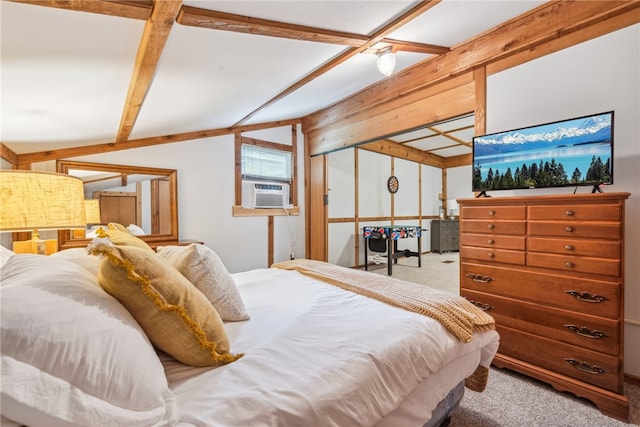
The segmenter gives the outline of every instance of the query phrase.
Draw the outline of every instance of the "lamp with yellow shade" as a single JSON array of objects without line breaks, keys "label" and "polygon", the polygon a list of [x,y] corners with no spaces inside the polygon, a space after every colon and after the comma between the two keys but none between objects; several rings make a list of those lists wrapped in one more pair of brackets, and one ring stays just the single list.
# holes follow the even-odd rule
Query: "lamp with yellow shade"
[{"label": "lamp with yellow shade", "polygon": [[[94,224],[101,224],[100,207],[100,203],[99,199],[85,199],[84,201],[85,215],[87,226]],[[81,229],[76,229],[72,230],[73,238],[86,238],[86,227]]]},{"label": "lamp with yellow shade", "polygon": [[83,182],[78,178],[62,174],[34,171],[0,170],[0,232],[13,232],[32,231],[32,240],[13,243],[13,251],[17,253],[32,253],[49,254],[57,251],[57,239],[40,240],[39,230],[50,230],[80,228],[86,227],[86,218],[84,200]]}]

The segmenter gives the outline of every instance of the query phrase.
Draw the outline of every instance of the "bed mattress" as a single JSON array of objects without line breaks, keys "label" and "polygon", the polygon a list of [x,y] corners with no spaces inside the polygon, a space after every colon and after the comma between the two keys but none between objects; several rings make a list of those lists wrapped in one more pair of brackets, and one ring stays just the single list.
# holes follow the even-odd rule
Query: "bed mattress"
[{"label": "bed mattress", "polygon": [[180,426],[372,426],[422,426],[430,419],[433,411],[457,384],[472,373],[479,364],[488,367],[498,347],[498,334],[494,331],[476,333],[470,343],[464,344],[457,340],[438,321],[339,288],[305,276],[297,272],[274,269],[259,269],[233,275],[251,319],[243,322],[228,322],[225,326],[234,352],[245,353],[238,361],[216,369],[187,367],[168,357],[162,357],[168,381],[177,401]]}]

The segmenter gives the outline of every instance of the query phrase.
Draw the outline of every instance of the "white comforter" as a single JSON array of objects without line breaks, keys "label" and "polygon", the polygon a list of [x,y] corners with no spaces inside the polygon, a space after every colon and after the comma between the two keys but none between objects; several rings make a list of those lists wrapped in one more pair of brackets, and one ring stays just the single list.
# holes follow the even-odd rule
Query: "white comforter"
[{"label": "white comforter", "polygon": [[[233,352],[244,352],[244,357],[229,365],[214,369],[188,367],[165,357],[163,361],[169,382],[178,402],[180,426],[271,426],[373,426],[400,412],[404,400],[413,402],[412,409],[423,413],[425,422],[437,404],[455,384],[473,372],[478,363],[488,367],[498,347],[498,335],[494,331],[478,334],[467,344],[460,343],[436,321],[306,277],[297,272],[274,269],[261,269],[233,275],[251,318],[247,321],[226,324]],[[424,386],[433,377],[440,390]],[[413,392],[420,388],[422,392],[417,402]],[[448,365],[449,369],[436,374]]]}]

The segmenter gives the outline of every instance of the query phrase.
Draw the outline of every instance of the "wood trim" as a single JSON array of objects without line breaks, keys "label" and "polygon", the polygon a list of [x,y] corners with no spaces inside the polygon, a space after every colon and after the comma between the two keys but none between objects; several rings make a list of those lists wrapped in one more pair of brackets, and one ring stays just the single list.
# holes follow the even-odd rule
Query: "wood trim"
[{"label": "wood trim", "polygon": [[104,0],[100,1],[92,0],[68,0],[64,1],[58,0],[8,0],[18,3],[56,8],[93,13],[108,15],[141,20],[148,20],[151,15],[153,4],[153,0]]},{"label": "wood trim", "polygon": [[[486,115],[487,117],[486,109],[487,87],[487,71],[485,66],[474,70],[475,94],[475,107],[474,111],[475,135],[484,135],[486,132]],[[468,164],[471,164],[471,158]]]},{"label": "wood trim", "polygon": [[290,188],[290,196],[291,202],[293,206],[298,206],[298,166],[297,168],[298,160],[298,143],[297,126],[292,124],[291,129],[291,137],[292,159],[292,169],[293,167],[292,176],[292,182]]},{"label": "wood trim", "polygon": [[268,241],[268,254],[267,267],[270,267],[274,262],[274,216],[268,216],[267,219]]},{"label": "wood trim", "polygon": [[292,120],[279,121],[257,124],[225,128],[188,132],[184,133],[117,142],[107,143],[70,148],[45,151],[18,155],[18,163],[28,169],[31,164],[40,162],[87,155],[98,154],[129,149],[195,140],[251,131],[266,129],[297,124],[301,123],[301,119],[290,119]]},{"label": "wood trim", "polygon": [[[242,184],[241,167],[241,163],[242,137],[240,133],[235,133],[234,138],[234,171],[235,193],[235,206],[241,206],[242,202]],[[235,211],[232,215],[236,216]]]},{"label": "wood trim", "polygon": [[323,261],[327,261],[328,257],[328,251],[327,238],[328,234],[327,213],[327,207],[324,203],[324,198],[327,193],[327,160],[325,155],[310,157],[309,170],[309,185],[307,189],[309,200],[307,206],[309,215],[308,218],[308,239],[306,239],[309,251],[308,258]]},{"label": "wood trim", "polygon": [[233,205],[232,208],[232,216],[237,217],[264,216],[299,216],[300,212],[300,208],[297,206],[290,208],[254,208],[256,209],[245,208],[240,205]]},{"label": "wood trim", "polygon": [[[355,235],[359,237],[359,231],[360,227],[359,220],[359,155],[360,150],[356,147],[354,150],[354,196],[354,209],[355,221],[354,225],[355,231]],[[355,254],[355,264],[360,265],[359,257],[360,251],[360,239],[356,237],[354,246]]]},{"label": "wood trim", "polygon": [[4,144],[0,142],[0,158],[4,159],[5,160],[9,163],[10,163],[13,169],[17,169],[19,164],[19,159],[17,154]]}]

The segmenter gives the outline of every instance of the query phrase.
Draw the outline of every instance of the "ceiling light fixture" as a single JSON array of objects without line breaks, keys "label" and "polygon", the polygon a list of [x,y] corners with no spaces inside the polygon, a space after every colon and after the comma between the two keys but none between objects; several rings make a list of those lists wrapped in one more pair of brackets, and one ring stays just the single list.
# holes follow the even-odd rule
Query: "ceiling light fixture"
[{"label": "ceiling light fixture", "polygon": [[396,60],[395,55],[391,46],[388,46],[377,51],[377,62],[376,62],[378,70],[385,76],[390,76],[393,72],[396,64]]}]

